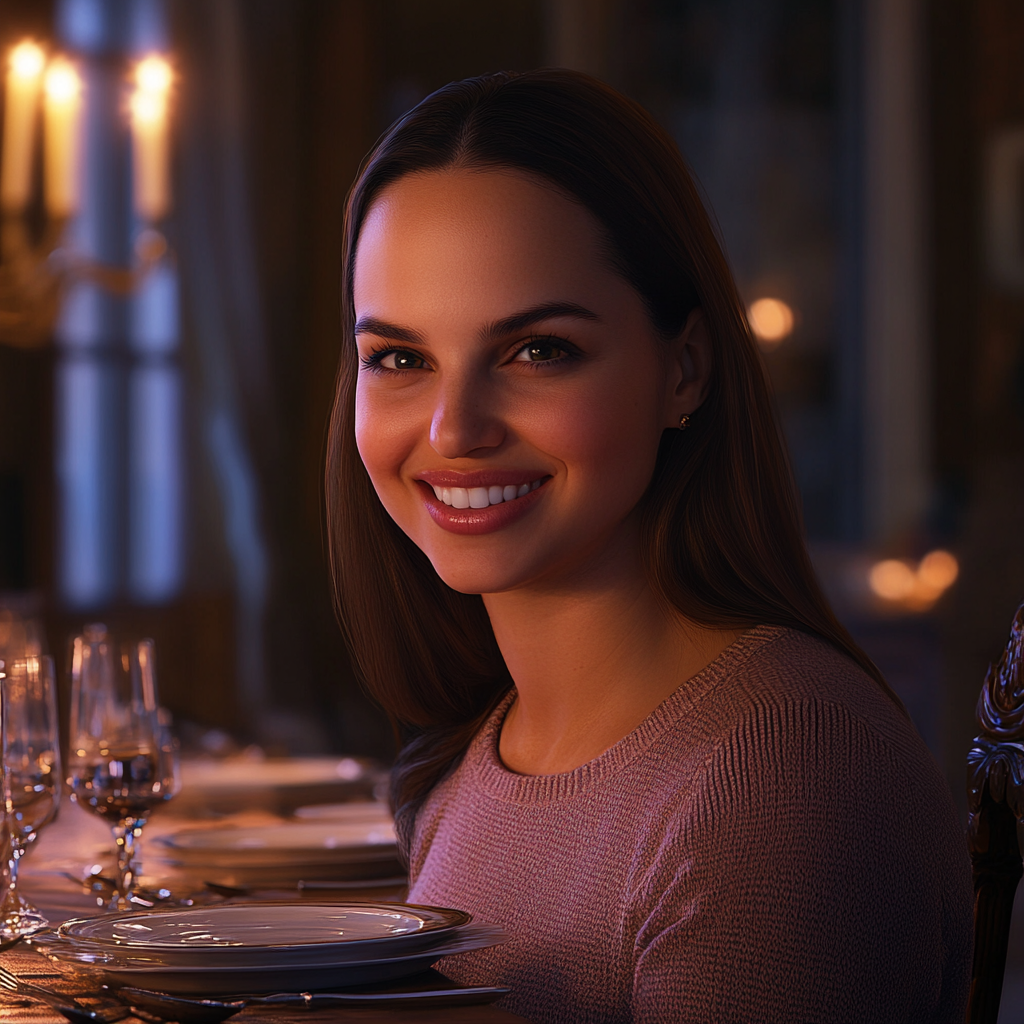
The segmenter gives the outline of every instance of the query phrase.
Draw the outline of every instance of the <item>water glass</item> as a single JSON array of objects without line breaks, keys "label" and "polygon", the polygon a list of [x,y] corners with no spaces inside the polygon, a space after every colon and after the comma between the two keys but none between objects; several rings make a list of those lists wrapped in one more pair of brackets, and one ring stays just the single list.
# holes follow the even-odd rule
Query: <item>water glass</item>
[{"label": "water glass", "polygon": [[61,769],[54,669],[52,657],[38,655],[8,662],[3,688],[3,751],[6,840],[8,869],[0,905],[0,935],[5,939],[34,932],[48,924],[46,917],[18,891],[18,868],[21,860],[44,826],[55,819],[59,810]]},{"label": "water glass", "polygon": [[110,822],[117,849],[117,886],[108,909],[125,910],[146,904],[135,896],[138,840],[154,808],[174,796],[178,785],[177,751],[162,720],[158,700],[153,640],[124,645],[117,659],[113,641],[102,625],[92,625],[74,641],[73,649],[68,782],[74,801]]}]

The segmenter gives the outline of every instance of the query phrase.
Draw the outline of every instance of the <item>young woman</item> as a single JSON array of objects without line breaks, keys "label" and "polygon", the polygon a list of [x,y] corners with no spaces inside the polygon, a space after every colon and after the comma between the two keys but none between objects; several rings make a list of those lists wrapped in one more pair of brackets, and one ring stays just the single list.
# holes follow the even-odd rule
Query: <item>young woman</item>
[{"label": "young woman", "polygon": [[970,885],[965,845],[945,784],[894,694],[831,613],[808,564],[796,501],[762,368],[726,263],[687,171],[671,141],[643,110],[598,82],[564,70],[456,82],[429,97],[390,129],[369,157],[348,201],[344,263],[344,346],[330,433],[327,482],[331,554],[341,618],[368,687],[393,717],[403,741],[392,783],[399,834],[410,862],[411,901],[460,907],[511,932],[509,943],[443,963],[456,980],[509,984],[508,1008],[536,1022],[787,1021],[950,1021],[964,1017],[971,945]]}]

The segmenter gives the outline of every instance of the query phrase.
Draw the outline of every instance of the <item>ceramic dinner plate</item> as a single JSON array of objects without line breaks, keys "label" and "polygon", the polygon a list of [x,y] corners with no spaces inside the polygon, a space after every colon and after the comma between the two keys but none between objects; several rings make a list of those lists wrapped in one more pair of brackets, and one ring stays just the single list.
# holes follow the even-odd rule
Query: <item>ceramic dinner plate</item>
[{"label": "ceramic dinner plate", "polygon": [[257,827],[189,830],[158,838],[166,858],[186,866],[197,864],[221,867],[327,864],[350,860],[391,859],[395,850],[395,835],[392,823],[387,820],[365,821],[304,821]]},{"label": "ceramic dinner plate", "polygon": [[315,963],[307,961],[256,967],[218,966],[170,966],[151,964],[134,964],[122,958],[119,952],[107,952],[95,945],[89,946],[58,937],[50,941],[34,940],[44,954],[55,961],[74,966],[77,970],[98,972],[109,984],[140,988],[180,995],[221,996],[289,991],[328,990],[390,981],[423,971],[443,957],[488,947],[507,940],[507,936],[500,928],[472,923],[456,930],[428,949],[355,962]]},{"label": "ceramic dinner plate", "polygon": [[401,904],[292,901],[230,904],[192,908],[175,908],[117,914],[67,921],[58,930],[59,937],[78,949],[116,957],[120,963],[136,968],[231,966],[241,968],[303,964],[334,965],[374,960],[425,949],[449,938],[455,930],[469,923],[471,915],[455,910]]},{"label": "ceramic dinner plate", "polygon": [[223,760],[185,759],[181,765],[182,789],[174,801],[178,805],[227,812],[248,808],[268,809],[283,814],[305,804],[351,799],[354,795],[368,800],[381,774],[353,758],[319,758],[272,759],[253,761],[243,758]]},{"label": "ceramic dinner plate", "polygon": [[304,821],[332,821],[357,823],[382,822],[392,823],[391,811],[386,804],[374,801],[351,801],[346,803],[317,804],[298,808],[293,812],[295,818]]}]

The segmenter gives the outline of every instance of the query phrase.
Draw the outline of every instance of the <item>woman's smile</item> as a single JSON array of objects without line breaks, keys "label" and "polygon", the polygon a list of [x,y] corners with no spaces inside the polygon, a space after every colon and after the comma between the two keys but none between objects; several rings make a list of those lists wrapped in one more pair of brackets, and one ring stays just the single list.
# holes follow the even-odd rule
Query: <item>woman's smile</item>
[{"label": "woman's smile", "polygon": [[490,471],[462,474],[441,471],[422,474],[425,507],[437,525],[450,532],[464,534],[482,534],[507,527],[532,508],[543,496],[537,491],[552,478],[546,474]]}]

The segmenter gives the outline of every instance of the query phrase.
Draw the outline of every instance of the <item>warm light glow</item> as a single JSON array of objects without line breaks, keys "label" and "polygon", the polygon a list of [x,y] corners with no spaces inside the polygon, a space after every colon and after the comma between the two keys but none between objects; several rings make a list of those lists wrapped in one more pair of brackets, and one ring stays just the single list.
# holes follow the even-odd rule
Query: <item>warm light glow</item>
[{"label": "warm light glow", "polygon": [[906,610],[919,612],[928,610],[956,580],[959,572],[958,562],[951,553],[941,550],[934,550],[924,556],[918,564],[903,560],[888,559],[872,565],[868,579],[870,589],[880,599],[891,604],[900,606]]},{"label": "warm light glow", "polygon": [[29,40],[25,40],[14,47],[10,54],[10,68],[19,79],[28,80],[39,78],[45,65],[45,53],[40,46]]},{"label": "warm light glow", "polygon": [[169,91],[173,77],[169,63],[164,59],[158,56],[149,56],[140,61],[136,68],[135,77],[139,90],[145,93],[156,94],[165,94]]},{"label": "warm light glow", "polygon": [[951,554],[943,550],[935,550],[924,556],[918,568],[918,576],[922,582],[940,592],[946,590],[956,581],[959,571],[959,566],[956,558]]},{"label": "warm light glow", "polygon": [[173,75],[169,61],[157,55],[150,55],[139,62],[135,70],[136,87],[130,101],[133,147],[133,201],[136,212],[144,222],[157,222],[166,215],[170,203],[168,102]]},{"label": "warm light glow", "polygon": [[31,194],[36,145],[38,98],[45,56],[40,46],[26,39],[10,51],[4,92],[3,137],[0,146],[0,203],[5,211],[20,211],[28,204]]},{"label": "warm light glow", "polygon": [[54,103],[66,103],[75,99],[79,96],[82,86],[81,80],[74,66],[65,60],[58,58],[53,61],[46,73],[44,87],[48,99]]},{"label": "warm light glow", "polygon": [[166,113],[166,101],[162,95],[139,91],[132,96],[130,105],[133,119],[137,124],[157,124],[162,122]]},{"label": "warm light glow", "polygon": [[44,188],[47,211],[54,219],[74,215],[80,205],[81,135],[83,108],[83,82],[75,66],[67,59],[59,57],[50,62],[44,78],[45,101],[44,106]]},{"label": "warm light glow", "polygon": [[795,323],[794,313],[790,306],[779,299],[766,297],[753,301],[748,310],[748,317],[752,331],[764,347],[773,347],[791,334]]},{"label": "warm light glow", "polygon": [[884,600],[899,601],[909,596],[914,588],[916,577],[914,570],[905,562],[893,559],[889,559],[875,564],[870,570],[869,581],[872,591]]}]

